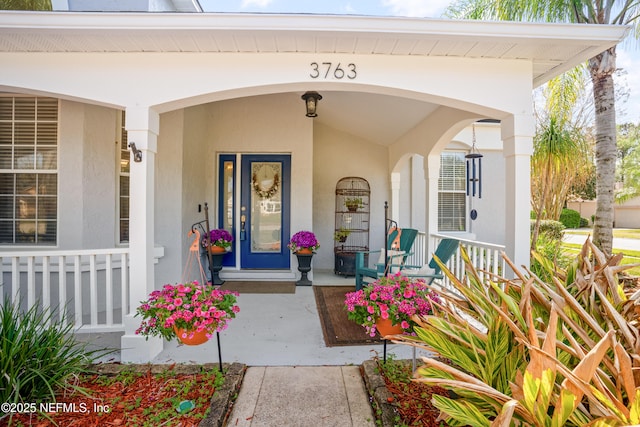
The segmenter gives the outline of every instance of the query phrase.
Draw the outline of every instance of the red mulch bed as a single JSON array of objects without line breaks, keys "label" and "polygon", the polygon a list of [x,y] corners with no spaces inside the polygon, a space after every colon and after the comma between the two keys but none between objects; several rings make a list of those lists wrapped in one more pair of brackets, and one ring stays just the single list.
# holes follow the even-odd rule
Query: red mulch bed
[{"label": "red mulch bed", "polygon": [[448,391],[441,387],[437,386],[431,386],[424,383],[409,381],[412,376],[411,364],[400,361],[390,361],[393,365],[393,372],[381,368],[381,373],[386,384],[387,389],[393,396],[394,401],[389,403],[394,403],[404,425],[411,426],[434,427],[444,427],[449,425],[444,421],[438,420],[440,412],[431,402],[432,395],[436,394],[445,396],[449,396]]},{"label": "red mulch bed", "polygon": [[[6,418],[0,421],[0,425],[27,426],[43,427],[57,425],[66,427],[77,426],[160,426],[158,425],[189,427],[197,426],[205,415],[218,382],[215,371],[191,374],[175,373],[170,369],[160,374],[128,372],[124,371],[116,376],[100,375],[88,375],[80,377],[78,385],[86,390],[90,397],[78,392],[68,395],[61,393],[57,399],[58,405],[51,406],[54,411],[47,414],[52,420],[48,420],[41,414],[19,414],[10,421]],[[195,404],[195,408],[182,414],[175,410],[179,403],[188,399]]]}]

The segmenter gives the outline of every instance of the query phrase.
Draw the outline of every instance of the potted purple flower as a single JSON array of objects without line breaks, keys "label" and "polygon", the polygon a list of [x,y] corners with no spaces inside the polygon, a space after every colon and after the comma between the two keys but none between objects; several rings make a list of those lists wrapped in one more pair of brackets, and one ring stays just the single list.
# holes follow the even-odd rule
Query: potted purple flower
[{"label": "potted purple flower", "polygon": [[[228,251],[231,246],[233,240],[233,236],[225,229],[215,229],[210,231],[209,236],[209,249],[212,253],[217,252],[224,252]],[[205,238],[202,242],[206,247],[207,243]]]},{"label": "potted purple flower", "polygon": [[293,253],[309,255],[321,246],[313,232],[309,231],[299,231],[292,236],[288,247]]},{"label": "potted purple flower", "polygon": [[[413,333],[413,328],[416,324],[412,319],[413,315],[423,316],[432,314],[433,305],[440,302],[439,296],[429,288],[423,279],[410,278],[402,275],[398,273],[381,278],[360,290],[346,294],[345,303],[348,318],[363,326],[371,337],[375,337],[376,331],[382,336],[405,333]],[[387,327],[395,327],[395,329],[387,329]]]},{"label": "potted purple flower", "polygon": [[292,236],[288,245],[288,248],[296,255],[298,262],[298,269],[301,273],[301,278],[295,283],[298,285],[303,285],[308,286],[313,284],[307,277],[308,272],[311,270],[311,260],[315,250],[319,248],[320,245],[314,233],[309,231],[299,231]]}]

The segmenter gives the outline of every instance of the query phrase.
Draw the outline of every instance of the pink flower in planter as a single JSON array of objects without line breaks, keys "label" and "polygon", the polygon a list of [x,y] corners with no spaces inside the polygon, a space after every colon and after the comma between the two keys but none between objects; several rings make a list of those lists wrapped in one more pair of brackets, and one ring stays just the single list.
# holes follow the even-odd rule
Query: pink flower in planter
[{"label": "pink flower in planter", "polygon": [[376,330],[375,322],[379,318],[385,319],[390,318],[394,325],[399,324],[408,333],[412,333],[415,322],[410,318],[414,315],[427,315],[432,313],[432,305],[440,301],[438,295],[430,289],[423,279],[412,279],[397,273],[379,279],[361,290],[345,294],[345,307],[347,311],[348,318],[365,327],[370,336],[375,336]]}]

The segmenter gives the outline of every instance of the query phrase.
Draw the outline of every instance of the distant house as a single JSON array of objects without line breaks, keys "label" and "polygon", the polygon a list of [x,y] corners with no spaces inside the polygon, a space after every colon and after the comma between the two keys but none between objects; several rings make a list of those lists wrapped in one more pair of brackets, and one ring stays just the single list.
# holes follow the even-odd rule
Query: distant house
[{"label": "distant house", "polygon": [[[323,246],[314,258],[314,269],[334,269],[335,183],[347,176],[363,177],[370,184],[370,248],[381,248],[384,241],[384,203],[401,227],[415,227],[429,236],[444,233],[502,245],[516,265],[529,264],[530,162],[533,132],[532,89],[624,39],[627,29],[619,26],[479,22],[349,16],[176,13],[16,12],[0,11],[0,231],[3,293],[53,305],[69,300],[77,323],[90,330],[122,330],[123,361],[148,361],[162,349],[162,342],[133,335],[138,323],[131,313],[150,291],[165,283],[180,281],[189,252],[192,225],[203,220],[206,202],[212,227],[225,227],[236,236],[222,274],[226,279],[295,280],[297,273],[295,258],[286,248],[289,237],[298,230],[314,230]],[[465,158],[475,139],[482,154],[482,199],[466,194]],[[307,117],[303,94],[318,92],[317,118]],[[427,240],[425,257],[434,247]]]},{"label": "distant house", "polygon": [[[636,229],[640,228],[640,197],[636,197],[623,203],[614,205],[614,227],[621,228],[632,228]],[[596,200],[580,200],[566,203],[568,208],[578,211],[582,217],[587,219],[592,223],[592,216],[595,215],[596,209]]]}]

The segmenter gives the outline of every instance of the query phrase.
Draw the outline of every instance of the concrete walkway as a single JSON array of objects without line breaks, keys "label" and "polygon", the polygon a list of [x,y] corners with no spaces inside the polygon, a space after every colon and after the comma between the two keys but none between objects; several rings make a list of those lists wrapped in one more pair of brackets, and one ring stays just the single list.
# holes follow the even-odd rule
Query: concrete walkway
[{"label": "concrete walkway", "polygon": [[297,367],[249,367],[246,371],[238,398],[227,421],[227,426],[250,427],[283,426],[297,426],[358,427],[375,426],[375,420],[358,366],[339,366],[321,367],[299,366]]},{"label": "concrete walkway", "polygon": [[[242,294],[237,298],[241,311],[220,336],[223,363],[242,363],[248,367],[227,425],[231,427],[292,426],[328,426],[363,427],[376,424],[359,366],[376,356],[383,357],[383,345],[369,345],[330,347],[325,345],[312,286],[298,286],[293,294]],[[179,345],[174,341],[166,343],[164,350],[152,363],[216,363],[218,357],[216,339],[206,343],[198,346]],[[354,279],[336,276],[331,272],[315,271],[314,286],[349,285],[355,287]],[[387,351],[398,359],[410,359],[413,355],[413,347],[389,344]],[[418,350],[417,356],[426,355]]]}]

